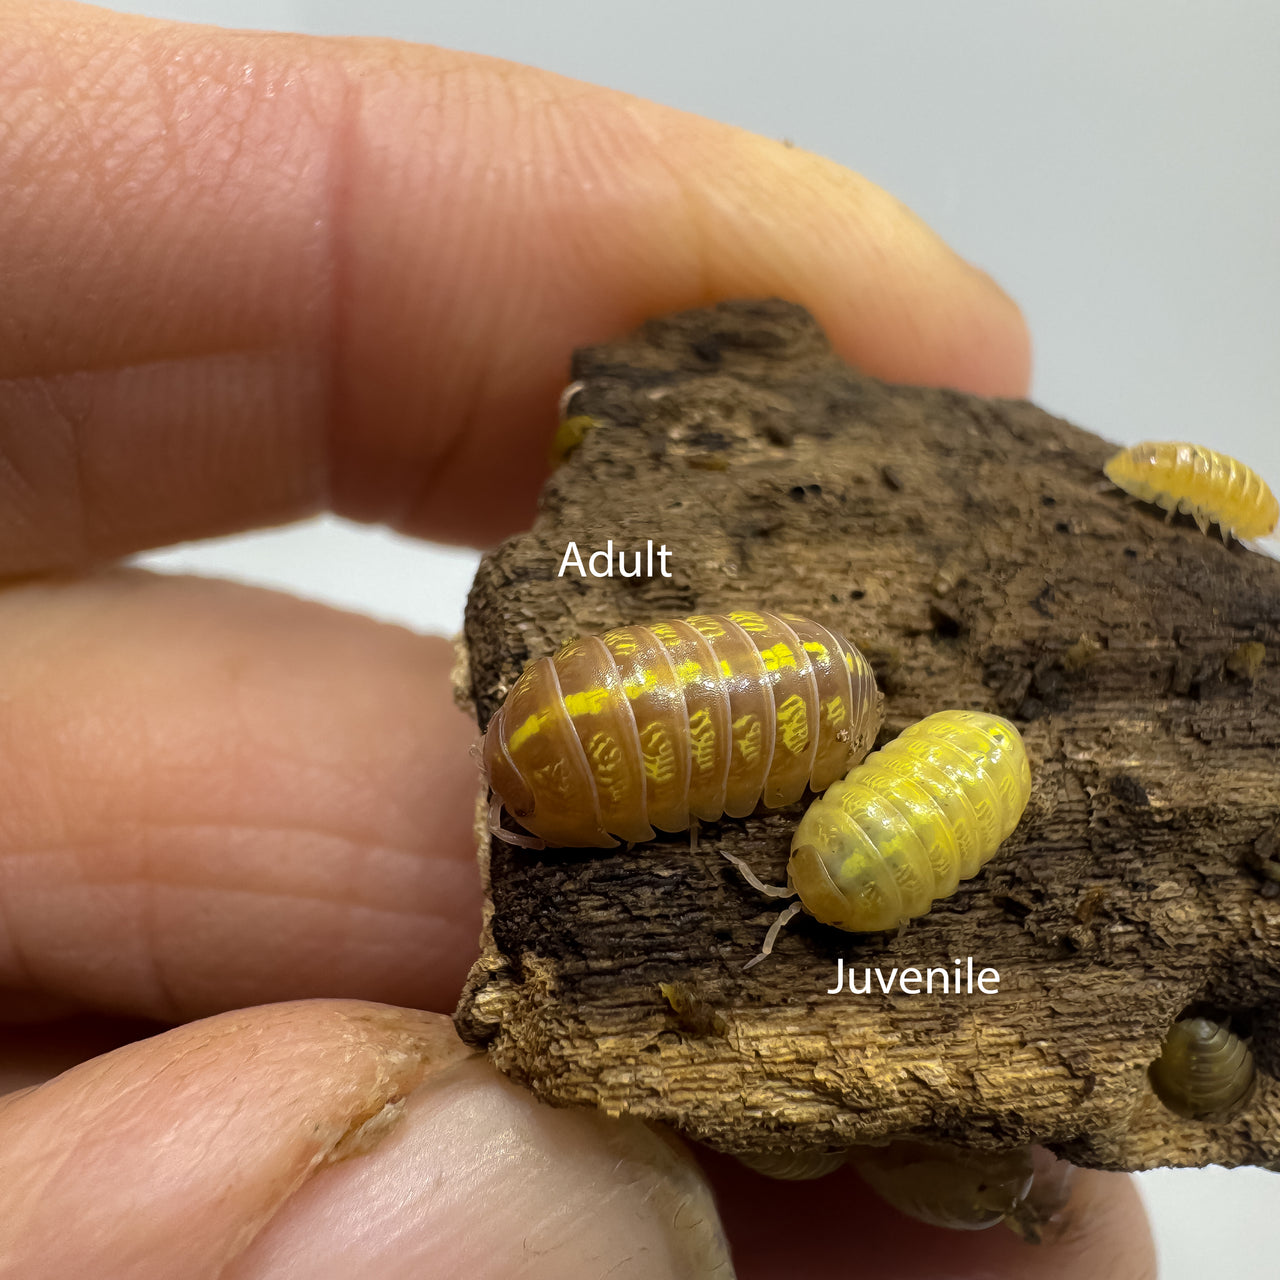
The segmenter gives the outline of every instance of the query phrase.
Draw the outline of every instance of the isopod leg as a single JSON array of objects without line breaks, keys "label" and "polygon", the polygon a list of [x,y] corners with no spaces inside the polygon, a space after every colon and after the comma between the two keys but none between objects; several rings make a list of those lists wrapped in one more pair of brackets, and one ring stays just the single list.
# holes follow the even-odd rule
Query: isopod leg
[{"label": "isopod leg", "polygon": [[769,956],[781,930],[802,908],[802,904],[797,900],[783,910],[767,931],[762,946],[760,953],[747,962],[743,967],[744,971],[753,967]]},{"label": "isopod leg", "polygon": [[691,818],[689,828],[690,852],[696,854],[698,847],[699,824],[697,818]]},{"label": "isopod leg", "polygon": [[767,885],[759,879],[749,865],[741,858],[720,849],[721,854],[736,867],[752,887],[767,896],[785,898],[794,896],[796,891],[788,887]]},{"label": "isopod leg", "polygon": [[505,843],[518,847],[533,850],[541,850],[546,848],[545,842],[539,838],[510,831],[501,826],[502,800],[495,796],[490,804],[488,828],[492,835]]},{"label": "isopod leg", "polygon": [[558,415],[561,420],[568,416],[569,407],[573,399],[587,384],[582,380],[575,380],[567,385],[560,394],[558,405]]}]

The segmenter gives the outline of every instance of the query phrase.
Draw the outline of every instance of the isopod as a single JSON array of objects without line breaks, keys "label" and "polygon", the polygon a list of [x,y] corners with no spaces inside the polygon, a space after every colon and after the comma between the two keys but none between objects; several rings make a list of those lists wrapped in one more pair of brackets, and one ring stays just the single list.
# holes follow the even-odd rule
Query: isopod
[{"label": "isopod", "polygon": [[496,826],[499,801],[525,829],[549,845],[604,848],[654,838],[654,827],[670,832],[688,829],[693,820],[748,816],[758,805],[779,808],[800,799],[806,787],[825,789],[870,749],[881,718],[881,700],[871,668],[862,653],[844,638],[815,622],[790,614],[738,611],[621,628],[571,641],[553,655],[528,664],[487,726],[483,748],[485,773],[496,798],[491,830],[512,844],[529,841]]},{"label": "isopod", "polygon": [[1171,513],[1180,512],[1192,515],[1202,532],[1207,532],[1210,521],[1217,523],[1225,542],[1231,535],[1243,540],[1263,537],[1273,532],[1280,517],[1280,502],[1260,476],[1248,466],[1222,453],[1192,444],[1179,442],[1145,442],[1116,453],[1105,465],[1104,474],[1122,489],[1144,501],[1154,503]]},{"label": "isopod", "polygon": [[821,922],[852,932],[886,931],[926,913],[936,899],[952,895],[961,879],[972,878],[1017,826],[1030,796],[1031,776],[1025,748],[1017,729],[1001,716],[951,709],[927,716],[870,756],[813,802],[802,818],[792,839],[787,890],[762,885],[739,859],[731,857],[758,889],[780,896],[799,896],[771,926],[761,951],[747,967],[767,957],[780,929],[802,908]]},{"label": "isopod", "polygon": [[989,1151],[902,1141],[881,1148],[865,1147],[852,1149],[848,1156],[860,1175],[880,1196],[904,1214],[931,1225],[963,1230],[981,1230],[998,1224],[1022,1205],[1031,1191],[1035,1173],[1034,1153],[1031,1148]]},{"label": "isopod", "polygon": [[776,1180],[789,1181],[808,1181],[823,1177],[837,1170],[845,1164],[847,1155],[846,1151],[805,1151],[787,1150],[783,1151],[738,1154],[738,1160],[749,1169]]},{"label": "isopod", "polygon": [[1175,1022],[1168,1033],[1159,1057],[1149,1070],[1152,1087],[1163,1104],[1176,1114],[1185,1118],[1201,1120],[1227,1113],[1249,1093],[1255,1077],[1253,1057],[1245,1042],[1227,1027],[1204,1017],[1192,1017]]}]

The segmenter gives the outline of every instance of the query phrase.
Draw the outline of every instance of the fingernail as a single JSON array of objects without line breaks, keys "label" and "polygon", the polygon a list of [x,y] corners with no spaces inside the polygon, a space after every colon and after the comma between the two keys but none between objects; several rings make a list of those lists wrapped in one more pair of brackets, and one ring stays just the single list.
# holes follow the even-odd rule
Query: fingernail
[{"label": "fingernail", "polygon": [[571,1280],[608,1276],[615,1280],[732,1280],[734,1272],[710,1190],[684,1147],[634,1120],[613,1121],[592,1112],[550,1109],[500,1076],[485,1061],[473,1058],[437,1073],[405,1100],[401,1111],[371,1150],[321,1169],[287,1202],[226,1275],[228,1280],[406,1280],[426,1274],[467,1276],[469,1280]]}]

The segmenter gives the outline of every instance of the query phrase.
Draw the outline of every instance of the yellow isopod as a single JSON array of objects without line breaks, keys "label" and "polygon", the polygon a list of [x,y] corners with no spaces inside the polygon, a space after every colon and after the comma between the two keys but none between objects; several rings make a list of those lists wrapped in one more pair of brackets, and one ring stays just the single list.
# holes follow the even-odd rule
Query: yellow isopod
[{"label": "yellow isopod", "polygon": [[533,836],[554,846],[597,847],[651,840],[655,830],[684,831],[695,821],[747,816],[761,803],[774,809],[799,801],[806,788],[825,789],[868,751],[881,721],[881,700],[870,665],[859,650],[839,634],[797,615],[744,610],[621,628],[576,640],[527,666],[487,726],[483,747],[484,768],[495,797],[490,824],[493,834],[512,844],[532,842],[497,825],[501,805]]},{"label": "yellow isopod", "polygon": [[792,839],[786,890],[761,884],[740,859],[727,855],[759,890],[778,896],[799,896],[771,926],[761,951],[746,968],[768,956],[780,929],[802,908],[821,922],[852,932],[887,931],[926,913],[936,899],[952,895],[961,879],[973,877],[1017,826],[1030,796],[1031,775],[1024,744],[1015,726],[1001,717],[973,711],[951,710],[930,714],[870,756],[816,800],[802,818]]},{"label": "yellow isopod", "polygon": [[1255,471],[1225,454],[1184,442],[1145,442],[1116,453],[1104,466],[1104,473],[1117,486],[1144,501],[1154,503],[1170,513],[1180,512],[1192,515],[1203,533],[1211,522],[1218,523],[1224,542],[1232,535],[1243,540],[1263,537],[1273,532],[1280,517],[1280,501]]}]

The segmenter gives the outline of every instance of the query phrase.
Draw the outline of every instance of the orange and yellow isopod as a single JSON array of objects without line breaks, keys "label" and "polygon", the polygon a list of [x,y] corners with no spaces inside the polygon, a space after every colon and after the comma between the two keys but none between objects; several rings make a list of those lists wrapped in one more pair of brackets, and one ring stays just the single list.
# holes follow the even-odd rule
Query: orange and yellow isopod
[{"label": "orange and yellow isopod", "polygon": [[670,832],[688,829],[694,821],[747,816],[761,803],[776,809],[830,785],[869,750],[881,720],[881,700],[869,663],[858,649],[835,631],[797,615],[739,611],[620,628],[577,639],[526,667],[487,726],[483,748],[484,771],[495,796],[493,833],[516,844],[529,841],[498,828],[496,806],[499,801],[527,832],[553,846],[602,847],[654,838],[654,828]]},{"label": "orange and yellow isopod", "polygon": [[1203,533],[1211,521],[1218,524],[1223,538],[1254,539],[1273,533],[1280,518],[1280,501],[1255,471],[1225,454],[1192,444],[1179,442],[1145,442],[1116,453],[1104,466],[1104,473],[1118,487],[1144,501],[1154,503],[1170,513],[1180,512],[1192,515]]}]

